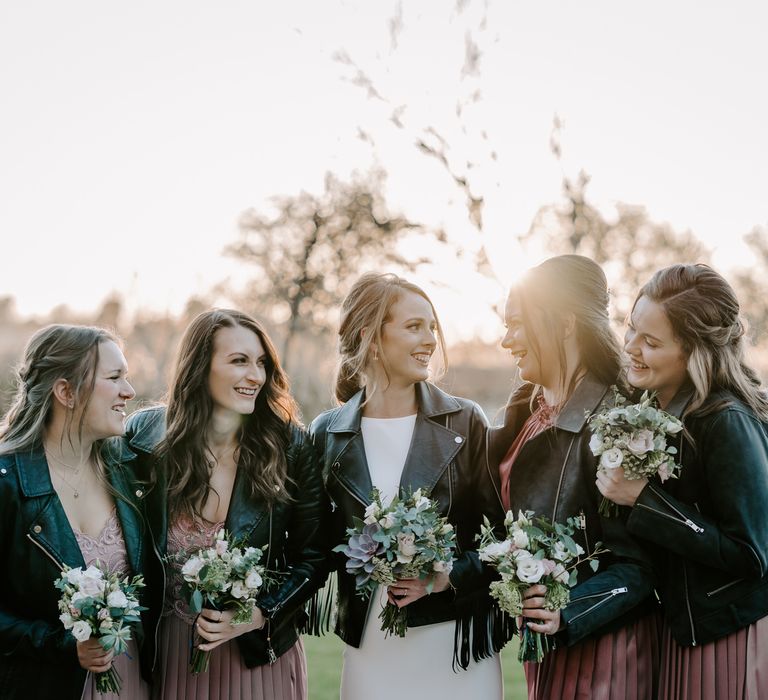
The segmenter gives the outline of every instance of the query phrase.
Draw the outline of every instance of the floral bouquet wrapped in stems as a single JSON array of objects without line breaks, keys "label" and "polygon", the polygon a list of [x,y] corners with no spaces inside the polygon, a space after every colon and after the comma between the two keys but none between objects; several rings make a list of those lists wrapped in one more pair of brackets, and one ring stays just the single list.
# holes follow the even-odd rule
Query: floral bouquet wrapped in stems
[{"label": "floral bouquet wrapped in stems", "polygon": [[[86,569],[63,567],[61,576],[53,583],[62,593],[58,606],[61,613],[59,617],[65,629],[69,631],[77,641],[83,642],[95,636],[106,651],[112,650],[115,657],[126,652],[131,638],[131,626],[140,622],[140,612],[146,609],[139,604],[137,591],[144,586],[143,576],[130,577],[104,571],[97,565],[90,565]],[[96,691],[102,694],[109,693],[119,694],[122,680],[116,669],[112,667],[107,671],[95,674]]]},{"label": "floral bouquet wrapped in stems", "polygon": [[[455,533],[451,524],[439,512],[436,502],[422,495],[421,488],[409,495],[395,496],[387,506],[383,505],[379,491],[374,489],[371,502],[365,510],[364,520],[354,519],[355,527],[347,529],[348,541],[333,549],[347,556],[346,571],[355,576],[357,592],[367,599],[378,585],[388,586],[400,579],[429,577],[436,573],[451,573],[455,543]],[[407,610],[387,602],[379,616],[382,621],[381,630],[404,637],[407,629]],[[427,588],[431,592],[431,582]]]},{"label": "floral bouquet wrapped in stems", "polygon": [[[678,448],[667,444],[667,437],[677,435],[683,428],[682,421],[655,406],[654,395],[644,391],[639,403],[627,405],[627,400],[617,391],[614,405],[593,416],[588,425],[593,433],[589,445],[592,453],[600,458],[598,469],[611,469],[622,467],[627,479],[634,480],[655,475],[663,482],[670,478],[677,478],[680,467],[675,460]],[[602,516],[611,517],[618,514],[618,506],[604,496],[598,509]]]},{"label": "floral bouquet wrapped in stems", "polygon": [[[176,556],[185,561],[181,570],[183,581],[182,593],[193,613],[199,614],[204,607],[220,610],[236,609],[231,624],[247,624],[251,622],[257,596],[264,585],[271,583],[276,577],[261,564],[263,549],[251,547],[229,537],[223,528],[217,534],[213,546],[195,551],[191,554],[185,553]],[[210,653],[193,646],[190,667],[191,674],[207,672],[210,661]]]},{"label": "floral bouquet wrapped in stems", "polygon": [[[544,608],[553,611],[564,608],[570,600],[570,590],[577,582],[577,566],[587,560],[594,572],[598,567],[597,556],[605,551],[598,542],[593,552],[583,558],[584,549],[571,538],[578,526],[578,518],[569,518],[565,524],[551,522],[542,516],[534,519],[532,511],[520,512],[517,518],[508,510],[504,522],[506,538],[498,540],[490,523],[485,517],[480,536],[479,558],[501,574],[501,579],[490,584],[489,594],[498,602],[500,608],[512,617],[523,615],[523,593],[530,585],[541,584],[546,586]],[[524,624],[518,657],[519,661],[541,661],[550,647],[547,635],[532,631]]]}]

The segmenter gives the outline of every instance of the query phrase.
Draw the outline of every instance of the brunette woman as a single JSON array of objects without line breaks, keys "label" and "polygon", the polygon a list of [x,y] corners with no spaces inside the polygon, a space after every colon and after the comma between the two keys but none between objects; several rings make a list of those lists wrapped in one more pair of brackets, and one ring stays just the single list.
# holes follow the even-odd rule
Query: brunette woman
[{"label": "brunette woman", "polygon": [[142,637],[141,629],[135,630],[128,654],[113,657],[95,638],[80,643],[62,626],[57,605],[61,593],[53,585],[64,565],[74,568],[93,565],[130,576],[142,573],[143,532],[137,502],[143,492],[120,466],[118,445],[108,439],[123,434],[126,405],[135,393],[127,379],[126,361],[115,337],[104,329],[78,326],[52,325],[38,331],[28,342],[18,373],[16,398],[0,426],[0,653],[0,698],[96,698],[94,674],[114,667],[122,678],[122,697],[149,698],[149,690],[140,675],[136,640]]},{"label": "brunette woman", "polygon": [[661,407],[683,419],[685,429],[679,444],[680,477],[662,484],[656,479],[626,480],[621,468],[599,474],[597,484],[603,494],[617,503],[631,506],[628,528],[666,556],[660,592],[665,615],[660,698],[719,700],[768,697],[768,401],[755,372],[745,361],[744,326],[739,316],[739,302],[727,281],[707,265],[675,265],[658,271],[637,295],[625,338],[625,350],[629,357],[628,381],[638,389],[653,390]]},{"label": "brunette woman", "polygon": [[602,270],[595,262],[582,256],[566,255],[551,258],[529,271],[510,292],[505,309],[506,334],[501,344],[516,360],[523,384],[512,396],[507,407],[503,426],[490,434],[489,458],[498,466],[504,507],[515,512],[529,510],[558,522],[575,516],[581,524],[575,540],[589,553],[601,541],[611,552],[600,557],[596,575],[587,565],[578,568],[579,585],[571,591],[571,601],[565,609],[554,613],[543,608],[545,586],[534,585],[524,594],[525,622],[532,630],[555,636],[555,647],[540,664],[526,664],[529,698],[648,698],[654,698],[658,656],[658,640],[650,561],[627,531],[622,517],[606,519],[599,516],[600,495],[595,486],[596,460],[589,448],[588,417],[612,401],[620,373],[620,348],[609,326],[607,284]]},{"label": "brunette woman", "polygon": [[[315,590],[316,570],[326,556],[319,537],[325,501],[321,476],[312,446],[299,424],[298,412],[272,342],[258,321],[241,312],[214,309],[195,318],[181,339],[167,408],[151,408],[130,417],[128,432],[129,446],[137,455],[137,470],[153,482],[146,507],[157,554],[174,562],[166,570],[165,603],[157,601],[154,607],[164,609],[157,650],[152,663],[160,672],[159,691],[163,698],[303,699],[307,697],[306,662],[297,627],[303,620],[302,604]],[[210,545],[222,527],[234,538],[245,538],[250,546],[266,548],[266,567],[286,574],[279,586],[261,593],[250,623],[232,625],[233,611],[204,609],[196,618],[180,595],[182,562],[172,557]],[[188,671],[191,644],[211,653],[210,671],[193,675]]]},{"label": "brunette woman", "polygon": [[[402,579],[365,600],[355,593],[355,577],[345,572],[343,556],[337,557],[338,593],[337,633],[346,643],[341,691],[343,700],[472,696],[493,699],[502,697],[500,665],[487,631],[487,617],[471,632],[466,626],[456,629],[456,619],[461,616],[459,601],[476,583],[481,571],[476,557],[470,555],[483,513],[494,519],[499,513],[499,504],[482,458],[486,420],[480,409],[472,402],[446,394],[428,381],[430,364],[437,349],[445,356],[442,333],[431,301],[420,288],[394,275],[367,274],[358,280],[343,303],[339,335],[340,361],[335,394],[341,406],[319,416],[309,428],[323,456],[327,489],[334,505],[333,543],[341,542],[354,517],[363,518],[373,487],[378,488],[387,502],[396,494],[421,488],[426,496],[435,499],[456,530],[460,555],[449,575],[437,572],[428,580]],[[408,629],[404,638],[384,635],[377,616],[387,600],[408,608]],[[466,670],[453,671],[454,637],[459,639],[458,658]],[[471,650],[476,658],[491,656],[471,664]]]}]

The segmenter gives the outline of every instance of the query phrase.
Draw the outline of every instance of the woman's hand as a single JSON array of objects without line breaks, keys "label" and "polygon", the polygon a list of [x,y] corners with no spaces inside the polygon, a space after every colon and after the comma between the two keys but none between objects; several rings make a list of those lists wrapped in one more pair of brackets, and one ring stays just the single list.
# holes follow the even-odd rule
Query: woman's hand
[{"label": "woman's hand", "polygon": [[446,590],[450,585],[448,574],[442,573],[435,573],[423,579],[416,578],[404,579],[400,579],[388,587],[387,592],[389,602],[401,608],[429,594],[427,587],[431,581],[432,587],[431,592],[440,592]]},{"label": "woman's hand", "polygon": [[596,484],[601,494],[615,503],[619,505],[628,506],[633,506],[641,492],[649,481],[645,477],[635,480],[630,480],[626,478],[623,467],[618,467],[611,469],[602,469],[597,472]]},{"label": "woman's hand", "polygon": [[548,635],[552,635],[559,631],[563,626],[559,610],[551,611],[544,608],[546,585],[536,584],[526,589],[523,594],[523,615],[528,628],[533,631]]},{"label": "woman's hand", "polygon": [[106,651],[97,638],[91,638],[84,642],[78,641],[76,645],[77,651],[78,661],[81,667],[86,670],[95,673],[99,673],[106,672],[111,667],[114,654],[112,650]]},{"label": "woman's hand", "polygon": [[233,625],[231,621],[235,613],[233,609],[221,611],[207,609],[203,609],[197,619],[196,624],[197,634],[206,642],[196,645],[201,651],[210,651],[216,647],[236,637],[251,631],[263,628],[265,619],[260,608],[254,607],[251,623]]}]

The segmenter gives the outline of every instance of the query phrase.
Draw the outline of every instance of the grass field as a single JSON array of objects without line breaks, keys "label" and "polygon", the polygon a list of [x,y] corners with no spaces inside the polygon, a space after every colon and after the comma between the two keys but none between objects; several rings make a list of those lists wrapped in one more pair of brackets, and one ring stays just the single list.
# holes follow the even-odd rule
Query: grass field
[{"label": "grass field", "polygon": [[[343,644],[335,635],[328,635],[322,638],[306,636],[303,639],[308,660],[309,692],[310,700],[338,700]],[[522,667],[516,659],[516,647],[510,643],[502,653],[505,693],[505,700],[523,700],[527,697]]]}]

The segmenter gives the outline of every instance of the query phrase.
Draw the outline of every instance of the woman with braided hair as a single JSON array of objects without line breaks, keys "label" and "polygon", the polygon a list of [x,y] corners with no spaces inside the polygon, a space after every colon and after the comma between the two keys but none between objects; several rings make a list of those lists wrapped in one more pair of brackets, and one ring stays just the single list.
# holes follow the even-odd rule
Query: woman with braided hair
[{"label": "woman with braided hair", "polygon": [[659,593],[666,613],[659,698],[730,699],[768,697],[768,405],[755,371],[746,363],[744,332],[737,299],[729,283],[710,267],[700,264],[679,264],[659,270],[640,291],[634,305],[625,338],[625,349],[630,361],[627,380],[638,389],[655,391],[660,407],[682,418],[685,428],[679,441],[680,478],[661,483],[655,479],[627,480],[621,468],[600,472],[597,483],[602,494],[620,505],[631,506],[628,529],[653,544],[664,557]]}]

